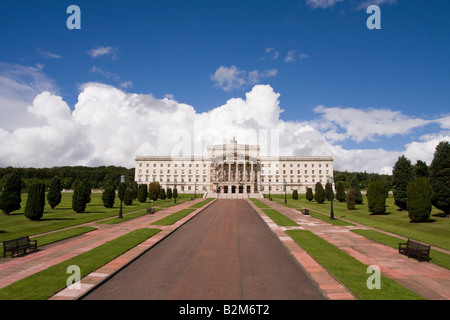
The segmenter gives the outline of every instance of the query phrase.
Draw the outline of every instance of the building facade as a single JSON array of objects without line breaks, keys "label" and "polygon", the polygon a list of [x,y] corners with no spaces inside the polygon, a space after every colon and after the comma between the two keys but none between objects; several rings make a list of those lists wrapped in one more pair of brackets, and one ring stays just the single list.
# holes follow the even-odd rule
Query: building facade
[{"label": "building facade", "polygon": [[333,176],[333,158],[329,156],[322,156],[304,157],[290,156],[270,157],[260,156],[260,145],[238,144],[234,138],[229,144],[213,145],[207,147],[207,157],[175,157],[137,156],[135,160],[135,180],[139,184],[149,184],[153,182],[159,182],[162,188],[177,188],[178,193],[199,193],[214,197],[218,195],[248,194],[281,193],[297,190],[301,193],[305,193],[308,187],[313,188],[318,181],[325,185],[329,176]]}]

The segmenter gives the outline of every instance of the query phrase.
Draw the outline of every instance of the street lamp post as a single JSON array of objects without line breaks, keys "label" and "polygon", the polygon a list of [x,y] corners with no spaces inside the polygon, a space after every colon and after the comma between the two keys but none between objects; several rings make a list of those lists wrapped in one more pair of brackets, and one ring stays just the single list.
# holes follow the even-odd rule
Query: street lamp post
[{"label": "street lamp post", "polygon": [[328,181],[330,184],[330,192],[331,206],[330,219],[333,220],[335,219],[334,215],[333,206],[333,192],[332,188],[333,182],[333,177],[331,176],[329,176]]},{"label": "street lamp post", "polygon": [[271,200],[270,194],[271,188],[271,183],[270,185],[271,179],[269,179],[269,200]]},{"label": "street lamp post", "polygon": [[286,181],[284,178],[284,184],[285,198],[285,204],[287,204],[286,189]]},{"label": "street lamp post", "polygon": [[194,184],[194,199],[196,199],[196,181]]},{"label": "street lamp post", "polygon": [[122,175],[121,176],[118,193],[119,193],[120,205],[119,213],[119,217],[118,218],[122,219],[122,203],[125,192],[125,177],[126,176]]}]

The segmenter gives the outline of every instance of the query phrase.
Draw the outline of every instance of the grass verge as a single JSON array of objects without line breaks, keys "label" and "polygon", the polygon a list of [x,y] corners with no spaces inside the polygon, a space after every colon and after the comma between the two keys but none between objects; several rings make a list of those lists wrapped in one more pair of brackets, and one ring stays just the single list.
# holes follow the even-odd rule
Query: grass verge
[{"label": "grass verge", "polygon": [[153,225],[171,225],[173,224],[184,217],[198,209],[188,208],[187,209],[183,209],[168,216],[164,218],[158,220],[150,224]]},{"label": "grass verge", "polygon": [[5,300],[42,300],[47,299],[59,291],[65,288],[67,279],[69,275],[67,271],[68,266],[73,265],[79,266],[81,271],[81,278],[96,270],[105,264],[159,232],[161,229],[152,229],[144,228],[138,229],[77,256],[22,279],[15,282],[1,289],[0,290],[0,299]]},{"label": "grass verge", "polygon": [[370,274],[367,273],[367,266],[338,248],[307,230],[290,230],[286,233],[319,263],[342,283],[361,300],[423,300],[424,298],[387,277],[381,274],[381,289],[368,289],[366,284]]},{"label": "grass verge", "polygon": [[259,208],[269,208],[271,207],[262,202],[254,198],[249,199]]},{"label": "grass verge", "polygon": [[202,207],[213,200],[215,199],[213,198],[208,198],[204,200],[195,204],[192,205],[188,208],[200,208]]},{"label": "grass verge", "polygon": [[274,221],[277,225],[282,226],[298,226],[298,224],[294,221],[274,209],[264,209],[263,207],[262,211]]}]

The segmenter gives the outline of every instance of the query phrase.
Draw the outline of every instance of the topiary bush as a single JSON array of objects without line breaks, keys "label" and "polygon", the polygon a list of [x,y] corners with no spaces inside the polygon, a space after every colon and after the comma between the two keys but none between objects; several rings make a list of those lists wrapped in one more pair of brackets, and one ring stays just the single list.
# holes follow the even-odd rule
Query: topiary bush
[{"label": "topiary bush", "polygon": [[433,193],[431,185],[428,178],[424,177],[420,177],[415,181],[409,183],[407,187],[407,209],[409,217],[412,222],[423,222],[428,221],[431,213],[431,201]]},{"label": "topiary bush", "polygon": [[28,196],[26,205],[25,210],[25,216],[31,220],[35,221],[41,219],[43,215],[45,203],[45,184],[41,182],[36,182],[31,185],[28,189]]}]

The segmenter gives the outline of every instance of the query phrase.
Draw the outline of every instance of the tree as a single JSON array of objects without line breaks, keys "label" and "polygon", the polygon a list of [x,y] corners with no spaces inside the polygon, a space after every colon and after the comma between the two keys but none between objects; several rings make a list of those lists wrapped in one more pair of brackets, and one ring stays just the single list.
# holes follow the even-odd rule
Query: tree
[{"label": "tree", "polygon": [[346,195],[344,183],[343,181],[338,181],[336,184],[336,198],[339,202],[343,202],[346,201]]},{"label": "tree", "polygon": [[62,196],[61,193],[61,179],[57,176],[54,176],[50,182],[47,196],[47,200],[52,209],[53,209],[59,204],[60,204]]},{"label": "tree", "polygon": [[102,195],[102,199],[104,206],[104,207],[109,208],[113,208],[113,207],[115,200],[115,191],[114,187],[110,186],[107,186],[104,191]]},{"label": "tree", "polygon": [[399,208],[401,210],[406,210],[407,202],[406,188],[409,182],[414,181],[415,177],[414,171],[412,167],[411,162],[404,156],[400,156],[394,166],[393,173],[393,194],[395,203]]},{"label": "tree", "polygon": [[84,213],[86,208],[87,203],[89,203],[91,199],[90,197],[91,193],[91,187],[89,181],[85,178],[82,182],[78,181],[75,183],[74,192],[72,198],[72,207],[75,212],[80,213]]},{"label": "tree", "polygon": [[386,189],[386,184],[382,179],[377,181],[373,181],[369,183],[367,194],[369,211],[373,214],[384,214],[386,211],[386,195],[385,197]]},{"label": "tree", "polygon": [[172,196],[174,196],[172,197],[176,199],[178,196],[177,190],[178,189],[174,188]]},{"label": "tree", "polygon": [[5,184],[3,190],[0,196],[0,209],[6,214],[10,213],[21,208],[21,189],[22,181],[19,174],[15,171],[12,171],[6,178]]},{"label": "tree", "polygon": [[151,182],[149,186],[148,195],[150,200],[156,201],[158,199],[161,187],[160,186],[159,182]]},{"label": "tree", "polygon": [[172,197],[172,190],[169,186],[167,189],[166,197],[167,199],[171,199]]},{"label": "tree", "polygon": [[319,182],[317,182],[315,186],[315,193],[314,198],[316,202],[320,204],[324,203],[325,197],[325,192],[323,187],[321,183]]},{"label": "tree", "polygon": [[124,183],[119,183],[118,190],[118,196],[119,200],[123,201],[125,196],[125,194],[127,187],[126,189],[126,184]]},{"label": "tree", "polygon": [[415,175],[417,178],[421,177],[425,177],[429,178],[429,170],[427,164],[423,161],[419,160],[418,159],[416,163],[413,167],[415,174]]},{"label": "tree", "polygon": [[324,195],[325,193],[325,197],[328,201],[332,201],[330,200],[334,199],[334,193],[332,189],[332,185],[331,184],[327,182],[325,186]]},{"label": "tree", "polygon": [[138,186],[137,198],[139,202],[144,203],[146,200],[148,196],[148,193],[147,184],[142,184]]},{"label": "tree", "polygon": [[28,196],[24,214],[28,218],[31,220],[36,221],[41,219],[43,215],[45,203],[45,184],[41,182],[36,182],[28,187]]},{"label": "tree", "polygon": [[131,190],[132,200],[133,200],[137,199],[138,185],[136,181],[133,181],[131,185]]},{"label": "tree", "polygon": [[123,203],[126,205],[131,205],[133,200],[133,192],[131,188],[126,188],[123,200]]},{"label": "tree", "polygon": [[314,196],[313,193],[312,188],[308,187],[306,193],[306,198],[309,202],[313,200]]},{"label": "tree", "polygon": [[407,187],[407,208],[409,217],[412,222],[421,222],[428,221],[431,213],[431,200],[433,191],[430,183],[428,178],[424,177],[420,177],[415,181],[410,182]]},{"label": "tree", "polygon": [[354,187],[349,188],[347,191],[345,199],[346,198],[347,209],[351,210],[355,210],[356,196],[356,188]]},{"label": "tree", "polygon": [[441,210],[450,218],[450,143],[447,141],[442,141],[437,145],[434,153],[434,157],[430,166],[430,181],[433,191],[432,203],[437,209]]},{"label": "tree", "polygon": [[361,192],[361,188],[360,184],[354,176],[353,179],[352,177],[349,184],[350,186],[350,190],[353,186],[355,189],[355,193],[356,197],[355,200],[355,204],[362,204],[363,202],[363,197]]},{"label": "tree", "polygon": [[292,199],[297,200],[298,198],[298,193],[297,189],[294,189],[292,193]]},{"label": "tree", "polygon": [[160,188],[159,199],[163,200],[166,199],[166,195],[165,190],[164,188]]}]

